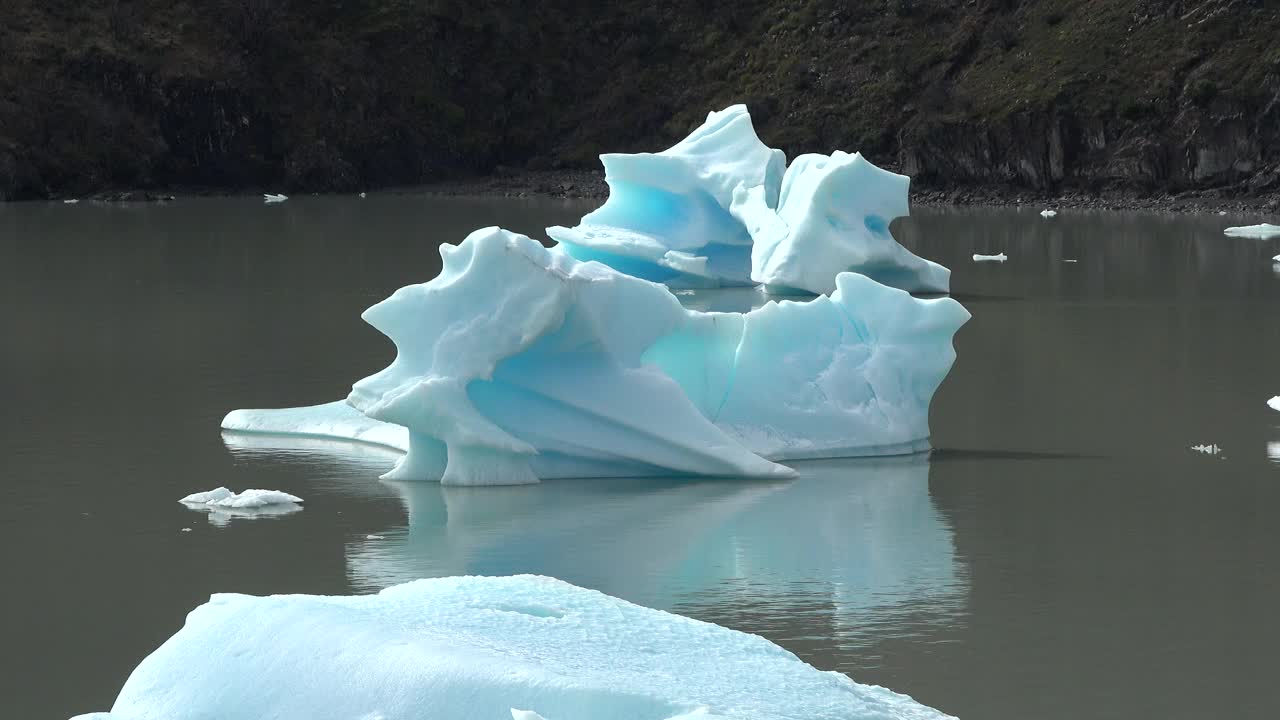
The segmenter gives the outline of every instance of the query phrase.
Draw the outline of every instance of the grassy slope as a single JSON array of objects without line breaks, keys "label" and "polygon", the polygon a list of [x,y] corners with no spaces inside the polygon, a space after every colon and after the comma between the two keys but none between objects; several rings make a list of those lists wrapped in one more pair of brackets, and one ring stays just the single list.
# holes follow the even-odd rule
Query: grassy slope
[{"label": "grassy slope", "polygon": [[595,10],[563,0],[535,3],[446,0],[179,0],[8,0],[0,28],[0,194],[37,195],[120,186],[196,184],[230,187],[277,185],[307,189],[341,189],[425,180],[507,164],[592,166],[599,151],[658,147],[684,133],[712,108],[746,100],[765,139],[793,153],[837,148],[862,149],[879,163],[904,165],[934,183],[1221,185],[1273,170],[1280,149],[1270,104],[1279,90],[1280,51],[1270,42],[1280,28],[1280,13],[1260,0],[941,0],[673,2],[623,0]]}]

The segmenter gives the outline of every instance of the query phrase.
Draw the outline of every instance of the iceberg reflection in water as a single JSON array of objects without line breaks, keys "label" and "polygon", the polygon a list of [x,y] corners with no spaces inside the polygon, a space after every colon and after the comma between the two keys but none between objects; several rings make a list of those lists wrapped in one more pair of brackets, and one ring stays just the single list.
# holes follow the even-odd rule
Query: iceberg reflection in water
[{"label": "iceberg reflection in water", "polygon": [[541,486],[474,489],[423,483],[395,483],[408,511],[408,527],[381,533],[385,540],[352,542],[347,551],[350,578],[357,589],[372,590],[422,577],[532,573],[550,575],[652,607],[671,610],[766,635],[778,641],[812,635],[833,635],[839,645],[865,646],[883,635],[896,618],[909,613],[914,622],[954,621],[963,611],[967,586],[963,570],[958,566],[951,531],[928,496],[928,460],[916,458],[801,462],[799,480],[776,482],[636,480],[556,481]]}]

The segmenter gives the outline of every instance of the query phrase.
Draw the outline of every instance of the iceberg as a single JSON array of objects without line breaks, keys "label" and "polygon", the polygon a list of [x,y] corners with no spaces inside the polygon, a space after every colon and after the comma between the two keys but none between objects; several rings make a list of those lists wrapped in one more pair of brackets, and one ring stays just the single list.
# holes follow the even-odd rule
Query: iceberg
[{"label": "iceberg", "polygon": [[949,269],[913,255],[895,240],[888,228],[893,219],[907,215],[910,178],[875,167],[860,154],[837,151],[831,155],[813,154],[800,155],[786,170],[776,208],[765,187],[738,185],[730,211],[745,224],[754,242],[751,254],[751,279],[775,294],[811,293],[826,294],[834,291],[837,273],[850,270],[889,286],[912,292],[943,293],[949,291]]},{"label": "iceberg", "polygon": [[1056,217],[1057,213],[1055,210],[1049,209],[1045,209],[1040,212],[1040,214],[1043,218],[1050,219]]},{"label": "iceberg", "polygon": [[288,200],[288,196],[281,194],[263,194],[264,203],[270,204],[279,203]]},{"label": "iceberg", "polygon": [[238,495],[225,487],[220,487],[214,490],[191,494],[178,501],[185,505],[191,505],[237,509],[253,509],[276,505],[296,504],[304,502],[302,498],[277,490],[248,489]]},{"label": "iceberg", "polygon": [[547,577],[525,575],[510,577],[458,577],[416,581],[369,595],[342,597],[294,595],[263,597],[219,593],[188,615],[184,627],[140,663],[127,679],[110,712],[86,716],[103,720],[233,720],[338,718],[396,720],[472,718],[476,720],[541,717],[551,720],[615,719],[622,720],[786,720],[940,720],[948,716],[884,688],[859,684],[837,672],[822,672],[761,637],[643,607]]},{"label": "iceberg", "polygon": [[913,453],[928,448],[928,404],[955,359],[951,338],[970,315],[950,298],[919,299],[855,273],[841,273],[831,296],[806,302],[771,302],[746,314],[687,311],[664,286],[546,249],[530,238],[493,227],[472,232],[459,246],[442,244],[443,269],[436,279],[401,289],[366,311],[362,317],[393,340],[398,356],[386,369],[354,384],[346,408],[334,403],[302,409],[233,411],[222,423],[226,430],[370,441],[406,452],[387,479],[438,480],[451,485],[521,484],[559,477],[679,476],[790,477],[795,473],[777,460]]},{"label": "iceberg", "polygon": [[786,163],[782,151],[766,147],[755,133],[746,106],[737,105],[709,114],[706,122],[678,144],[658,153],[601,155],[611,195],[601,207],[583,217],[576,228],[551,227],[545,232],[558,243],[557,250],[579,260],[596,260],[630,275],[679,287],[712,287],[750,284],[752,240],[745,227],[729,212],[736,187],[756,188],[770,207],[776,205]]},{"label": "iceberg", "polygon": [[220,487],[210,491],[195,493],[182,498],[179,502],[190,509],[208,512],[208,521],[215,526],[225,526],[234,518],[259,518],[274,517],[291,514],[302,509],[298,506],[304,502],[302,498],[276,490],[248,489],[238,495],[225,487]]},{"label": "iceberg", "polygon": [[1224,230],[1224,235],[1234,237],[1257,239],[1265,240],[1275,237],[1280,236],[1280,226],[1265,223],[1256,225],[1248,226],[1229,227]]},{"label": "iceberg", "polygon": [[[973,254],[973,262],[1003,262],[1007,261],[1007,257],[1002,251],[1001,253],[992,255],[982,254]],[[1064,262],[1076,262],[1073,260],[1067,260]]]}]

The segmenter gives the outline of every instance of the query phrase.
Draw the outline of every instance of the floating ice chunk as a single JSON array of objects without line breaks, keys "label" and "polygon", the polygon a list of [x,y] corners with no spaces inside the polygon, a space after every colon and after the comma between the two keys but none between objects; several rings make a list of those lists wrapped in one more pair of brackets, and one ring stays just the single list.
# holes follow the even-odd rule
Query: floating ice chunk
[{"label": "floating ice chunk", "polygon": [[1045,209],[1040,212],[1040,214],[1044,219],[1053,218],[1057,216],[1057,211],[1050,209]]},{"label": "floating ice chunk", "polygon": [[1256,239],[1269,239],[1275,237],[1280,236],[1280,226],[1265,223],[1251,226],[1228,227],[1224,230],[1224,234],[1228,236]]},{"label": "floating ice chunk", "polygon": [[1280,463],[1280,442],[1267,442],[1267,450],[1266,450],[1268,459],[1275,462]]},{"label": "floating ice chunk", "polygon": [[190,613],[183,628],[134,668],[106,718],[117,720],[192,720],[215,717],[225,720],[313,720],[317,718],[502,718],[568,720],[627,718],[726,720],[940,720],[948,716],[884,688],[859,684],[837,672],[821,672],[761,637],[643,607],[543,576],[463,577],[415,581],[374,594],[343,597],[292,595],[264,597],[220,593]]},{"label": "floating ice chunk", "polygon": [[244,509],[258,508],[273,505],[303,503],[303,499],[290,494],[274,490],[249,489],[237,494],[224,487],[220,487],[214,490],[192,494],[180,499],[180,503],[190,505],[205,505],[210,507]]},{"label": "floating ice chunk", "polygon": [[1208,444],[1204,445],[1196,445],[1191,447],[1192,450],[1203,454],[1212,455],[1219,455],[1222,450],[1220,447],[1215,444]]},{"label": "floating ice chunk", "polygon": [[181,532],[191,532],[194,530],[193,529],[189,527],[185,527],[181,529]]},{"label": "floating ice chunk", "polygon": [[365,539],[372,540],[381,540],[385,539],[385,536],[377,534],[367,534]]},{"label": "floating ice chunk", "polygon": [[1274,410],[1280,411],[1280,395],[1272,398],[1267,402],[1268,406]]},{"label": "floating ice chunk", "polygon": [[[491,227],[471,234],[460,246],[441,246],[444,268],[436,280],[402,289],[364,313],[364,318],[396,342],[397,358],[388,368],[355,384],[347,400],[366,420],[333,404],[283,411],[236,411],[223,427],[260,432],[368,440],[408,450],[387,478],[442,481],[448,484],[516,484],[545,478],[677,475],[788,477],[793,471],[765,460],[901,453],[928,448],[928,402],[955,359],[950,338],[970,315],[950,298],[922,300],[850,272],[840,275],[833,295],[805,303],[771,303],[748,314],[687,311],[664,287],[550,251],[526,237]],[[409,428],[403,435],[387,431],[386,422]]]},{"label": "floating ice chunk", "polygon": [[359,196],[361,199],[365,199],[367,197],[367,193],[365,192],[361,192],[360,191]]},{"label": "floating ice chunk", "polygon": [[910,178],[875,167],[860,154],[837,151],[830,155],[808,154],[797,157],[786,171],[776,210],[765,186],[738,186],[731,210],[746,226],[754,241],[751,253],[751,279],[778,293],[799,291],[824,295],[834,290],[837,272],[855,271],[891,287],[920,292],[948,292],[950,272],[947,268],[916,256],[897,243],[888,229],[892,220],[907,215]]},{"label": "floating ice chunk", "polygon": [[1227,215],[1227,211],[1223,210],[1216,213],[1220,216],[1224,216]]},{"label": "floating ice chunk", "polygon": [[559,243],[557,250],[580,260],[596,260],[631,275],[676,286],[708,287],[750,284],[751,235],[729,211],[735,187],[759,188],[770,208],[776,206],[786,164],[782,151],[769,148],[758,139],[744,104],[709,114],[706,122],[678,144],[659,153],[601,155],[611,194],[602,207],[584,216],[577,228],[547,227],[547,234]]},{"label": "floating ice chunk", "polygon": [[994,255],[976,254],[973,255],[973,262],[1003,262],[1007,261],[1007,256],[1003,252]]},{"label": "floating ice chunk", "polygon": [[238,494],[232,492],[223,486],[213,490],[189,495],[178,501],[189,508],[207,512],[210,524],[221,526],[227,524],[234,518],[244,518],[278,516],[300,511],[299,504],[303,502],[302,498],[276,490],[250,489]]},{"label": "floating ice chunk", "polygon": [[1280,255],[1277,255],[1272,258],[1273,261],[1280,263]]},{"label": "floating ice chunk", "polygon": [[65,204],[76,204],[80,202],[80,199],[76,199],[72,198],[74,199],[64,199],[63,202]]},{"label": "floating ice chunk", "polygon": [[1064,259],[1063,262],[1066,263],[1078,263],[1078,259]]},{"label": "floating ice chunk", "polygon": [[264,202],[269,204],[282,202],[288,200],[288,196],[281,194],[263,194]]}]

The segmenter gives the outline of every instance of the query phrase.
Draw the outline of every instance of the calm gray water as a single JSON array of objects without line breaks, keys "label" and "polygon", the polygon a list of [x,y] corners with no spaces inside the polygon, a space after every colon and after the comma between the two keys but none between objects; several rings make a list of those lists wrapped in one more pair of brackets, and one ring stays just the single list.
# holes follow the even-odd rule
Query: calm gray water
[{"label": "calm gray water", "polygon": [[[359,447],[222,438],[217,423],[230,408],[310,404],[344,396],[351,382],[387,364],[391,344],[358,319],[359,311],[401,286],[435,275],[438,244],[490,223],[526,232],[573,221],[590,207],[580,202],[375,196],[297,199],[272,207],[251,199],[184,200],[167,206],[0,204],[0,548],[4,555],[0,618],[0,717],[57,718],[108,707],[131,669],[213,592],[359,594],[413,578],[454,574],[544,573],[653,606],[765,635],[817,666],[898,690],[962,718],[1268,718],[1280,715],[1280,684],[1274,680],[1280,608],[1280,417],[1264,401],[1280,392],[1280,271],[1271,267],[1280,243],[1225,238],[1220,229],[1264,218],[1065,213],[1045,222],[1037,211],[921,211],[896,229],[919,252],[952,267],[955,293],[975,316],[957,337],[959,361],[933,403],[933,456],[808,464],[797,482],[557,481],[529,487],[467,489],[379,482],[391,458]],[[226,519],[185,510],[177,498],[218,486],[279,488],[307,498],[305,510],[275,519]],[[750,304],[749,292],[686,297],[704,308]],[[971,263],[972,252],[1009,254],[1004,265]],[[1221,446],[1217,457],[1193,452],[1199,443]]]}]

